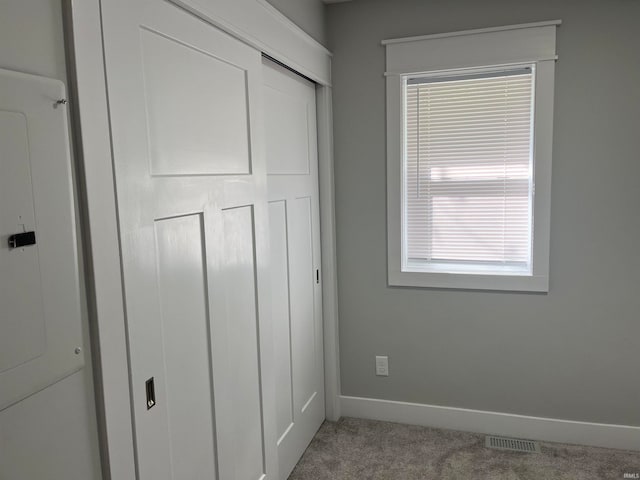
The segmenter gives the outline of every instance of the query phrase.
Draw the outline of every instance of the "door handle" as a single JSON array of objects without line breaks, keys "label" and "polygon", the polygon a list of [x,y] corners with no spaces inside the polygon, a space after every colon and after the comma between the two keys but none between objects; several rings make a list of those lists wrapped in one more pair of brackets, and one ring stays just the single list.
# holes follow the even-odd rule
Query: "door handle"
[{"label": "door handle", "polygon": [[8,243],[9,248],[13,249],[22,247],[36,244],[36,237],[34,231],[20,233],[9,236]]},{"label": "door handle", "polygon": [[146,404],[147,410],[151,409],[156,403],[154,377],[150,377],[145,383],[146,400]]}]

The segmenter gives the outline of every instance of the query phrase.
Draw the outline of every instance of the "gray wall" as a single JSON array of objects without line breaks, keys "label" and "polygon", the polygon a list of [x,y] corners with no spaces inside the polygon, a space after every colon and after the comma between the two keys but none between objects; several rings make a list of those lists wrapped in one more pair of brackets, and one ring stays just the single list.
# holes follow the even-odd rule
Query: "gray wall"
[{"label": "gray wall", "polygon": [[[328,38],[333,57],[336,201],[342,394],[594,422],[640,425],[640,272],[640,55],[640,1],[622,0],[360,0],[328,6]],[[557,41],[560,60],[557,65],[551,227],[550,292],[546,295],[388,287],[386,281],[385,129],[384,52],[381,39],[539,21],[562,18]],[[390,355],[390,376],[386,378],[373,375],[375,354]]]},{"label": "gray wall", "polygon": [[[84,369],[0,412],[0,480],[46,479],[97,480],[101,478],[88,334],[88,318],[86,305],[82,305],[82,312],[87,364]],[[66,82],[66,71],[61,0],[0,0],[0,68],[8,69],[55,78]],[[84,276],[81,270],[81,285],[84,285]],[[84,289],[81,293],[83,300],[85,296]],[[80,260],[82,265],[82,253],[80,249]]]},{"label": "gray wall", "polygon": [[322,44],[326,44],[325,13],[325,6],[321,0],[266,0],[300,27],[312,37]]}]

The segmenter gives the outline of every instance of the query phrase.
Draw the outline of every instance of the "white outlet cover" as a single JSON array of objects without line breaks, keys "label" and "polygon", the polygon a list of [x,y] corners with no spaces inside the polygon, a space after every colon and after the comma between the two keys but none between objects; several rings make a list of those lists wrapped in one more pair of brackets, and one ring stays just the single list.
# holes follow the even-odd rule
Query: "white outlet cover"
[{"label": "white outlet cover", "polygon": [[388,357],[386,356],[376,356],[376,375],[379,376],[388,376],[389,374],[388,361]]}]

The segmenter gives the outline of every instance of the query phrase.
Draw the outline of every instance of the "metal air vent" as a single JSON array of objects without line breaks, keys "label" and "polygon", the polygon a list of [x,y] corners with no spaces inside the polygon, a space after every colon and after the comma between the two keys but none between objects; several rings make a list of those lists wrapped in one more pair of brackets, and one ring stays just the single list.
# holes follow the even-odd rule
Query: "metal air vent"
[{"label": "metal air vent", "polygon": [[513,451],[529,453],[540,453],[540,447],[538,442],[527,440],[493,436],[486,436],[485,446],[488,448]]}]

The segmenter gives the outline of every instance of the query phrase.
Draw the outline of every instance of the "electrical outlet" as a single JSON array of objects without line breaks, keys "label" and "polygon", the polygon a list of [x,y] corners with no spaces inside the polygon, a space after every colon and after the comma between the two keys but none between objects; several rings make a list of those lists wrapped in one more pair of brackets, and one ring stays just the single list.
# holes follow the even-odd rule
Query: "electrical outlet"
[{"label": "electrical outlet", "polygon": [[386,356],[377,356],[375,357],[376,361],[376,375],[379,376],[389,376],[388,357]]}]

